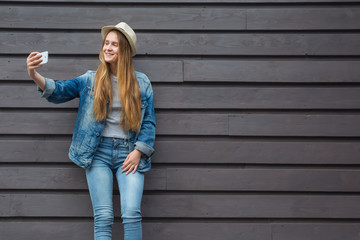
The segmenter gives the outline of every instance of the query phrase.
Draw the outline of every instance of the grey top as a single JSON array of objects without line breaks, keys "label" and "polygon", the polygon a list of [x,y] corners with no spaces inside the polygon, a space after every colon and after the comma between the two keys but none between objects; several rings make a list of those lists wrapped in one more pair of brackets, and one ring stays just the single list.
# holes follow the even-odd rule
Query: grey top
[{"label": "grey top", "polygon": [[127,139],[128,137],[128,131],[124,131],[121,126],[120,124],[121,114],[121,104],[119,98],[117,84],[117,79],[116,77],[112,75],[111,78],[112,79],[113,93],[112,112],[107,117],[105,121],[105,124],[104,129],[101,136],[108,137],[124,138]]}]

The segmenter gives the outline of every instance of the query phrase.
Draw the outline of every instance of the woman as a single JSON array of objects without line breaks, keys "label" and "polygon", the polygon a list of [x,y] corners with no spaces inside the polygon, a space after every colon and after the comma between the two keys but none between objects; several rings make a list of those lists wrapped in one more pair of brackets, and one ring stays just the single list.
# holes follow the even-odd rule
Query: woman
[{"label": "woman", "polygon": [[42,76],[35,70],[41,67],[41,55],[37,52],[31,53],[27,59],[28,74],[38,86],[41,96],[54,103],[62,103],[78,97],[80,98],[77,118],[74,128],[72,142],[69,151],[69,158],[75,163],[86,170],[86,176],[92,203],[94,215],[94,232],[95,240],[106,240],[111,239],[113,220],[113,206],[112,202],[113,182],[113,174],[115,174],[119,187],[121,199],[121,215],[124,226],[124,240],[137,240],[142,239],[141,213],[140,208],[144,182],[144,172],[148,171],[151,167],[150,157],[154,152],[153,146],[155,138],[155,122],[152,87],[145,74],[134,71],[132,58],[136,53],[136,34],[126,23],[122,22],[114,26],[106,26],[102,28],[101,33],[103,38],[102,49],[99,54],[100,64],[96,72],[89,71],[83,75],[73,79],[64,81],[56,81]]}]

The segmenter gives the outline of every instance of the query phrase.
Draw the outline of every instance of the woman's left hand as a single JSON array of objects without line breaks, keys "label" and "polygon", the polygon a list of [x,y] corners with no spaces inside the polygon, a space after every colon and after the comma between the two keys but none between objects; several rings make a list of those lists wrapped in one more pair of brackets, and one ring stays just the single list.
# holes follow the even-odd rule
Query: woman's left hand
[{"label": "woman's left hand", "polygon": [[128,171],[125,173],[128,174],[132,171],[132,173],[135,173],[139,164],[142,153],[142,152],[136,149],[134,149],[127,157],[124,162],[122,168],[121,166],[122,172]]}]

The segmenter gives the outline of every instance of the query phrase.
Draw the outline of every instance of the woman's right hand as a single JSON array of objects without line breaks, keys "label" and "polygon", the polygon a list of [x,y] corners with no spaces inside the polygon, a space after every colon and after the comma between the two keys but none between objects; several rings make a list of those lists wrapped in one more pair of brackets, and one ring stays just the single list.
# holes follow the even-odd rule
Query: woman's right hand
[{"label": "woman's right hand", "polygon": [[27,68],[29,76],[32,78],[35,76],[36,70],[34,70],[43,66],[38,64],[41,63],[42,60],[40,59],[42,55],[38,52],[31,52],[27,58],[26,62],[27,64]]},{"label": "woman's right hand", "polygon": [[38,65],[43,61],[40,58],[43,56],[37,52],[31,52],[27,58],[26,62],[27,66],[27,70],[30,77],[43,91],[45,88],[45,80],[43,76],[36,72],[36,69],[42,67],[42,65]]}]

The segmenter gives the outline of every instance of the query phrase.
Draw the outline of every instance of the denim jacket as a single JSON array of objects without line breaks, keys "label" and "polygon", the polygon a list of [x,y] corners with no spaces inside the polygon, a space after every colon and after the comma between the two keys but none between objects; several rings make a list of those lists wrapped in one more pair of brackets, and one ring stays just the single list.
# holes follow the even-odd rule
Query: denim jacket
[{"label": "denim jacket", "polygon": [[[49,78],[45,78],[46,84],[45,88],[42,92],[38,87],[42,97],[46,98],[48,101],[56,104],[66,102],[77,97],[80,98],[77,117],[74,128],[71,145],[69,151],[69,158],[77,165],[85,169],[90,167],[96,150],[100,140],[101,134],[104,128],[105,121],[96,121],[93,115],[93,93],[91,89],[95,74],[95,71],[87,71],[86,73],[76,78],[68,80],[55,81]],[[141,95],[141,123],[139,132],[135,132],[131,130],[128,131],[129,147],[130,152],[137,149],[143,153],[137,169],[140,172],[145,172],[151,169],[151,157],[154,152],[153,148],[155,137],[155,117],[153,103],[153,93],[151,83],[145,74],[139,72],[135,72]]]}]

